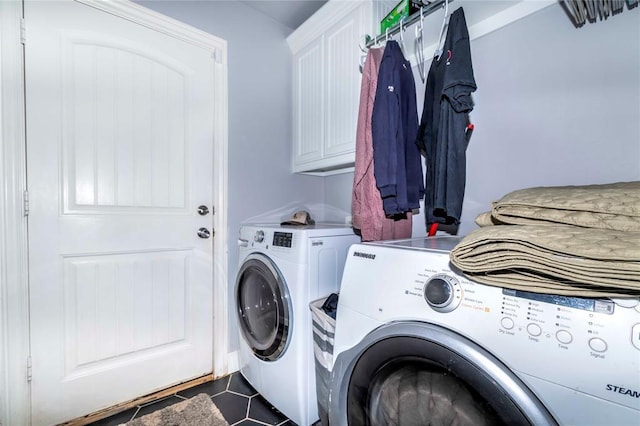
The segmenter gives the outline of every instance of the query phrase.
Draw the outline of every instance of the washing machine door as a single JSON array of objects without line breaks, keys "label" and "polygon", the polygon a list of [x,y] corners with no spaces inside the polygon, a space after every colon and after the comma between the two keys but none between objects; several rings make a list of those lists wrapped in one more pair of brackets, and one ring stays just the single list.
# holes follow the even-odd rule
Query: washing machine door
[{"label": "washing machine door", "polygon": [[334,368],[330,410],[330,424],[355,426],[366,425],[396,425],[407,426],[449,424],[476,426],[487,425],[557,425],[556,421],[532,391],[511,371],[494,356],[481,347],[460,335],[442,327],[427,323],[399,322],[389,324],[374,331],[355,347],[338,355]]},{"label": "washing machine door", "polygon": [[243,338],[252,350],[255,356],[265,361],[275,361],[283,355],[287,348],[290,340],[292,317],[292,308],[288,289],[285,281],[281,273],[273,261],[267,256],[258,253],[247,256],[238,273],[235,288],[236,309],[239,321],[239,325]]}]

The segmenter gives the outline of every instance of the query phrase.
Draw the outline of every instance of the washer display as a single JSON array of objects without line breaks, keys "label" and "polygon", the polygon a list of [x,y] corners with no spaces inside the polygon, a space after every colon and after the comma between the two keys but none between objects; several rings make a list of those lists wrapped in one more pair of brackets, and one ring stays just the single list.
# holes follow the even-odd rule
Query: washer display
[{"label": "washer display", "polygon": [[449,266],[449,251],[460,241],[455,236],[390,242],[386,244],[360,244],[352,246],[347,258],[338,305],[329,410],[330,425],[391,424],[418,425],[432,423],[534,425],[572,424],[634,425],[640,423],[640,310],[637,299],[612,300],[568,297],[509,290],[471,282]]}]

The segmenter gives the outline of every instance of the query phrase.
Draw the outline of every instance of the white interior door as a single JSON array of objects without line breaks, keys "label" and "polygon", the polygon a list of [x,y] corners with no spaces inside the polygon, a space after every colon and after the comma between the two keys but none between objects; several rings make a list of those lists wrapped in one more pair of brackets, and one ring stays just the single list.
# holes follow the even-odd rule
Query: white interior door
[{"label": "white interior door", "polygon": [[213,60],[209,51],[86,5],[69,1],[25,2],[26,39],[27,171],[30,202],[29,229],[30,301],[32,369],[32,419],[34,425],[62,422],[212,371],[212,240],[198,237],[198,228],[212,229],[212,214],[198,215],[199,204],[212,208],[213,120]]}]

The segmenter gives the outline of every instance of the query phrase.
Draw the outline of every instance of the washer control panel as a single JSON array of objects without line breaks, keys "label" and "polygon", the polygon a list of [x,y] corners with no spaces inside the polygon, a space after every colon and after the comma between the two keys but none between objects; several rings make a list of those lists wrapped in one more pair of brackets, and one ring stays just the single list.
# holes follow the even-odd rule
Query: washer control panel
[{"label": "washer control panel", "polygon": [[258,226],[241,226],[238,241],[240,247],[247,247],[253,249],[257,249],[270,250],[275,248],[283,252],[290,252],[295,249],[299,239],[298,234],[291,232],[276,230],[270,227],[257,225]]}]

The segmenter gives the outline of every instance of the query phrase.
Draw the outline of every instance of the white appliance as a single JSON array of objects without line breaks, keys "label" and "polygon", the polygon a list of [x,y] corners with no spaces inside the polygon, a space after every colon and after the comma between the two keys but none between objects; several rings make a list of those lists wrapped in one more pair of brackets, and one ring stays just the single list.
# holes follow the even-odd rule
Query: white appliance
[{"label": "white appliance", "polygon": [[308,226],[283,226],[270,224],[244,226],[240,228],[239,243],[239,266],[235,288],[236,309],[239,321],[240,336],[239,349],[240,371],[259,393],[290,419],[301,426],[307,426],[318,420],[317,408],[311,315],[309,307],[310,302],[338,291],[348,248],[352,244],[360,241],[351,228],[343,225],[319,224]]},{"label": "white appliance", "polygon": [[[637,299],[593,299],[547,295],[492,287],[471,282],[453,269],[449,262],[449,252],[460,240],[454,236],[391,242],[387,244],[358,244],[351,247],[345,267],[338,304],[329,413],[331,425],[398,423],[398,416],[406,424],[436,424],[432,417],[458,415],[459,424],[489,424],[640,425],[640,308]],[[434,411],[438,407],[445,408],[441,413]]]}]

